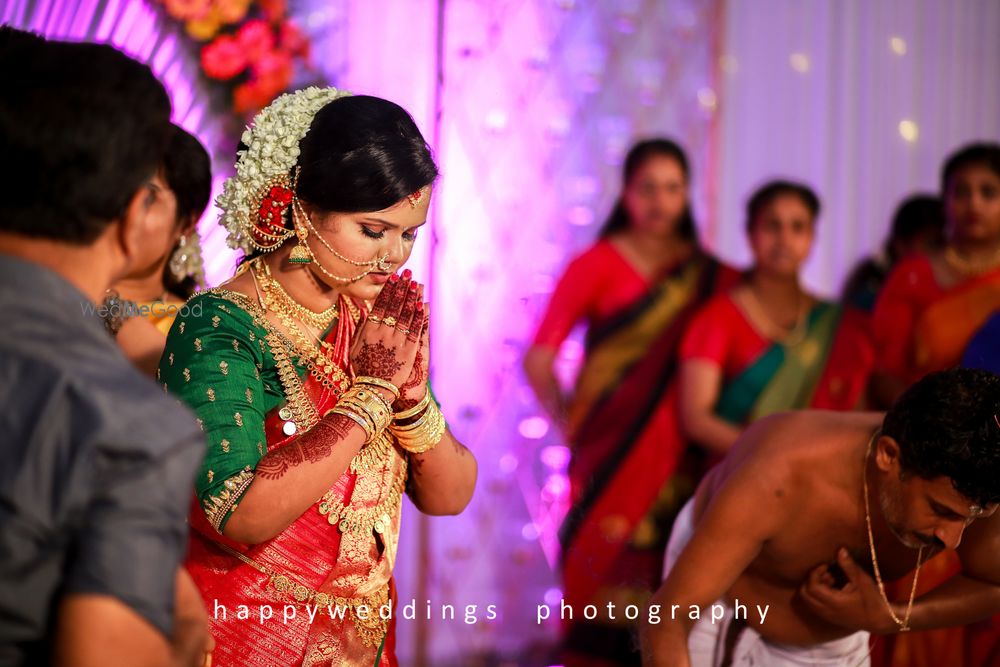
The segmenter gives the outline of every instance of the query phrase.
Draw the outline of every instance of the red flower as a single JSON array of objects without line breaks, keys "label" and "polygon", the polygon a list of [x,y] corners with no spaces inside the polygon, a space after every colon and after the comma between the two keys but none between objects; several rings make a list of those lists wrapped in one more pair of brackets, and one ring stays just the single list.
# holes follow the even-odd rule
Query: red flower
[{"label": "red flower", "polygon": [[201,63],[206,75],[213,79],[226,80],[233,78],[247,67],[247,60],[243,49],[239,41],[228,35],[223,35],[204,47],[201,53]]},{"label": "red flower", "polygon": [[253,63],[274,49],[275,43],[275,37],[272,28],[266,21],[256,19],[247,22],[240,27],[237,37],[248,62]]},{"label": "red flower", "polygon": [[274,22],[281,20],[287,14],[287,0],[259,0],[259,4],[267,21]]},{"label": "red flower", "polygon": [[290,21],[286,21],[280,26],[279,37],[279,44],[282,50],[289,51],[293,56],[308,60],[310,51],[310,43],[307,37],[297,25]]},{"label": "red flower", "polygon": [[263,55],[252,67],[253,75],[259,86],[270,93],[271,97],[275,97],[287,89],[291,85],[293,74],[293,65],[292,56],[284,51],[276,50]]},{"label": "red flower", "polygon": [[269,199],[273,201],[272,206],[277,204],[285,206],[291,203],[293,197],[290,189],[282,186],[273,186],[269,193]]}]

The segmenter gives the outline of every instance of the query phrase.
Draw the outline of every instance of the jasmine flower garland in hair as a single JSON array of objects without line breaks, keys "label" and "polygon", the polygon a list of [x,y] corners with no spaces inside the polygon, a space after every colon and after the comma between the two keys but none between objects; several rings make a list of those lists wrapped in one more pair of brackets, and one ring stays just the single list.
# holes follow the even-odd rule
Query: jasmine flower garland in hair
[{"label": "jasmine flower garland in hair", "polygon": [[340,97],[347,96],[349,92],[332,88],[309,87],[277,98],[257,115],[241,137],[242,143],[248,147],[238,152],[235,176],[226,179],[216,204],[223,211],[219,222],[228,230],[227,245],[248,254],[254,249],[250,231],[255,223],[261,203],[276,180],[289,179],[300,152],[299,143],[306,134],[317,112],[330,102]]}]

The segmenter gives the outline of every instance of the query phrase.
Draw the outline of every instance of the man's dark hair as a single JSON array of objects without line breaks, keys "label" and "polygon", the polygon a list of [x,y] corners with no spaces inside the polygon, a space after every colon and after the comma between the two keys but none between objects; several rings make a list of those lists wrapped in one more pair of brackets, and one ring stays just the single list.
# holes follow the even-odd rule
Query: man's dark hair
[{"label": "man's dark hair", "polygon": [[136,193],[161,165],[169,125],[170,103],[165,90],[147,67],[106,45],[43,41],[6,30],[4,40],[17,59],[4,57],[0,72],[0,87],[5,98],[0,108],[0,152],[8,168],[0,182],[0,231],[80,245],[92,243],[112,221],[122,217]]},{"label": "man's dark hair", "polygon": [[780,196],[792,195],[799,198],[809,211],[814,221],[819,215],[821,207],[820,200],[813,190],[805,184],[783,180],[774,180],[765,184],[755,191],[747,204],[746,215],[746,228],[748,232],[753,230],[759,216],[763,213],[764,209]]},{"label": "man's dark hair", "polygon": [[7,25],[0,25],[0,67],[16,67],[23,64],[23,58],[30,56],[32,49],[37,49],[46,43],[45,38],[35,33],[19,30]]},{"label": "man's dark hair", "polygon": [[881,433],[893,438],[900,445],[902,470],[925,479],[949,477],[957,491],[970,500],[983,506],[1000,502],[1000,405],[1000,377],[988,371],[969,369],[952,369],[928,374],[904,392],[885,416]]}]

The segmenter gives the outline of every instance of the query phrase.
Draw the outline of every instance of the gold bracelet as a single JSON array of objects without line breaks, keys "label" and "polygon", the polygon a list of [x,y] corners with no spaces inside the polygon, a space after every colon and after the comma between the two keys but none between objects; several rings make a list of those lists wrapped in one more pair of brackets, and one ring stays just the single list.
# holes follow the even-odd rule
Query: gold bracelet
[{"label": "gold bracelet", "polygon": [[370,442],[380,432],[374,418],[369,415],[365,407],[350,399],[342,400],[336,406],[349,411],[350,411],[362,418],[368,426],[368,431],[371,435],[367,442]]},{"label": "gold bracelet", "polygon": [[388,390],[394,396],[393,401],[398,400],[400,396],[400,389],[390,382],[382,379],[370,376],[360,376],[355,379],[355,383],[358,383]]},{"label": "gold bracelet", "polygon": [[[372,390],[369,385],[355,381],[349,392],[345,394],[344,398],[349,398],[359,392],[365,392],[377,398],[386,411],[390,416],[390,420],[391,422],[392,408],[392,403],[381,394],[381,392]],[[376,426],[377,429],[377,423],[373,422]]]},{"label": "gold bracelet", "polygon": [[344,416],[358,423],[366,433],[366,444],[374,439],[374,433],[373,428],[367,420],[362,416],[344,407],[338,405],[328,411],[324,416],[331,414],[336,414]]},{"label": "gold bracelet", "polygon": [[425,413],[416,423],[402,427],[393,425],[390,429],[402,448],[410,453],[421,454],[430,450],[442,440],[447,428],[446,420],[436,404],[431,404]]},{"label": "gold bracelet", "polygon": [[442,440],[446,429],[446,423],[443,417],[438,417],[420,434],[409,437],[405,437],[399,440],[401,447],[407,451],[416,454],[421,454],[431,450]]},{"label": "gold bracelet", "polygon": [[394,420],[399,421],[409,419],[416,416],[424,411],[431,401],[430,390],[426,391],[424,396],[416,405],[409,409],[394,414]]},{"label": "gold bracelet", "polygon": [[432,415],[431,411],[428,408],[417,420],[405,425],[395,424],[392,426],[395,433],[407,433],[419,430],[427,423]]},{"label": "gold bracelet", "polygon": [[378,392],[363,386],[355,385],[337,402],[353,405],[363,411],[371,420],[376,432],[379,433],[389,426],[392,419],[391,407],[387,403],[384,397]]}]

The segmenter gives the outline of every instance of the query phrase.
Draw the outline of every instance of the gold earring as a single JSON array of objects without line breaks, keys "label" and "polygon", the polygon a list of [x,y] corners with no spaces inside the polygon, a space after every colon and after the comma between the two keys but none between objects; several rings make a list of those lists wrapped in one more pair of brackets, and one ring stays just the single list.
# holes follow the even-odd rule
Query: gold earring
[{"label": "gold earring", "polygon": [[288,260],[290,263],[303,265],[312,263],[313,260],[311,251],[307,244],[308,232],[304,225],[300,223],[295,214],[295,209],[293,204],[293,225],[299,242],[293,247]]}]

